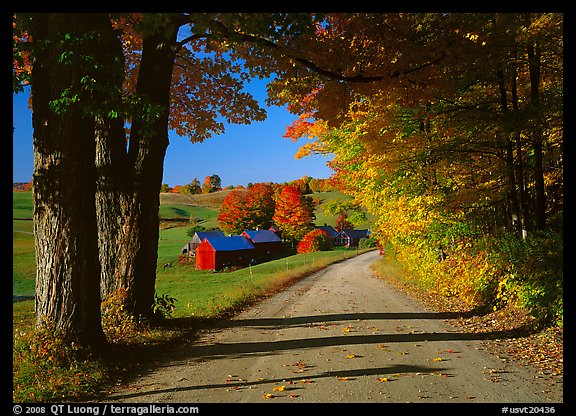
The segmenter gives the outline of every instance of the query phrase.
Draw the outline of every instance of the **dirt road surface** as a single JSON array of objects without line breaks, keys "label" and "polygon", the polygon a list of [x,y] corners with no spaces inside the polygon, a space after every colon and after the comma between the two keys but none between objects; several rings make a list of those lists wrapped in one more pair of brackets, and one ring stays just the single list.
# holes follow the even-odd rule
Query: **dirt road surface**
[{"label": "dirt road surface", "polygon": [[433,312],[370,273],[369,265],[378,259],[378,252],[370,252],[341,263],[333,265],[303,280],[283,292],[265,300],[213,328],[202,330],[197,339],[176,347],[127,385],[119,388],[107,397],[107,402],[244,403],[274,402],[307,403],[368,402],[411,403],[562,403],[562,393],[542,393],[546,390],[531,368],[517,366],[490,353],[483,347],[482,335],[465,333],[446,322],[447,314]]}]

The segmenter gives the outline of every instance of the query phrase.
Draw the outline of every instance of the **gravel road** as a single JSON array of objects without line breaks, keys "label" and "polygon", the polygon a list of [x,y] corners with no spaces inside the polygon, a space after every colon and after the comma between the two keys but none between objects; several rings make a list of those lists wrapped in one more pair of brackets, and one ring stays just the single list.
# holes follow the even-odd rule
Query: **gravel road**
[{"label": "gravel road", "polygon": [[480,335],[463,333],[445,321],[449,316],[427,310],[424,306],[372,275],[368,265],[378,259],[378,252],[370,252],[319,271],[286,290],[261,302],[213,328],[202,330],[197,339],[176,347],[127,385],[120,387],[106,398],[108,402],[140,402],[213,403],[304,402],[327,403],[343,402],[436,403],[545,403],[558,402],[556,398],[542,392],[544,388],[531,368],[517,366],[491,354],[485,349]]}]

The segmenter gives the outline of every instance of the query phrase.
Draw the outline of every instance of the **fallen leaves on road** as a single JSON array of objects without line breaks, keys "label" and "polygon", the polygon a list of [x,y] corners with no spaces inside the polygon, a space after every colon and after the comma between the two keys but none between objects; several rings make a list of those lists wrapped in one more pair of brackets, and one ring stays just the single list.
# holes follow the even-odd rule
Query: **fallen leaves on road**
[{"label": "fallen leaves on road", "polygon": [[282,385],[283,386],[278,386],[273,388],[273,391],[282,392],[286,389],[286,386]]},{"label": "fallen leaves on road", "polygon": [[350,354],[345,357],[348,359],[360,358],[363,357],[354,353]]},{"label": "fallen leaves on road", "polygon": [[381,377],[377,378],[377,381],[382,382],[388,382],[393,381],[392,379],[385,377]]},{"label": "fallen leaves on road", "polygon": [[270,393],[267,393],[262,396],[266,399],[270,399],[274,397],[274,395]]}]

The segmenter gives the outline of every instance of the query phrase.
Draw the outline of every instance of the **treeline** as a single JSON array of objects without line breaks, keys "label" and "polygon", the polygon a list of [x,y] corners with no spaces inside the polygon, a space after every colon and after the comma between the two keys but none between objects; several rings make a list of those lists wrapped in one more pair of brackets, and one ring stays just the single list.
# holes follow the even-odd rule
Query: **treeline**
[{"label": "treeline", "polygon": [[[222,188],[220,177],[216,174],[207,176],[201,186],[199,179],[195,178],[189,183],[184,185],[176,185],[172,187],[165,183],[161,186],[161,192],[166,193],[197,194],[209,193],[221,190],[246,189],[252,188],[255,184],[250,181],[246,186],[242,185],[232,185]],[[277,184],[269,181],[267,184],[272,186],[279,185],[283,186],[288,185],[297,187],[303,195],[317,192],[326,192],[338,189],[330,180],[330,178],[324,179],[319,179],[311,177],[305,175],[301,178]]]}]

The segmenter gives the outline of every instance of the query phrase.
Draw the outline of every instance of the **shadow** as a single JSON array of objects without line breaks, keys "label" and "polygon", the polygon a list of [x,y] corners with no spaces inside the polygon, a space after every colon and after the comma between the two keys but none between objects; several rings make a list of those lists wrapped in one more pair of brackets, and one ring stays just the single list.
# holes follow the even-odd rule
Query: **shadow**
[{"label": "shadow", "polygon": [[170,207],[170,210],[176,215],[180,217],[186,218],[186,219],[190,217],[190,213],[180,208],[174,207]]},{"label": "shadow", "polygon": [[[273,379],[268,379],[253,381],[241,381],[225,383],[190,386],[182,386],[156,390],[113,395],[107,398],[113,400],[125,399],[138,397],[186,391],[238,387],[248,387],[268,384],[298,382],[302,380],[313,380],[336,377],[346,377],[379,376],[402,373],[432,373],[445,372],[450,369],[435,367],[434,368],[410,365],[395,365],[395,366],[375,368],[364,368],[324,372],[319,374],[302,375],[291,377],[284,377]],[[291,387],[287,389],[287,391],[299,389],[299,387]]]},{"label": "shadow", "polygon": [[20,295],[22,296],[17,295],[13,295],[13,303],[28,300],[35,299],[35,296],[33,295]]},{"label": "shadow", "polygon": [[459,312],[418,312],[396,313],[368,313],[333,314],[302,316],[283,318],[266,318],[223,320],[214,323],[217,328],[243,327],[269,327],[272,329],[277,329],[292,326],[307,326],[311,324],[342,321],[369,320],[403,320],[452,319],[469,318],[473,316],[482,316],[490,311],[481,309],[472,309],[474,310]]},{"label": "shadow", "polygon": [[[202,329],[217,330],[233,327],[269,327],[275,329],[299,325],[308,325],[316,323],[357,320],[395,319],[399,320],[430,319],[454,319],[472,316],[482,313],[482,309],[463,312],[438,312],[392,313],[349,313],[305,316],[286,318],[228,319],[224,318],[214,319],[184,318],[166,320],[161,326],[177,328],[181,331],[179,336],[152,344],[127,346],[115,348],[115,358],[121,360],[124,370],[119,378],[126,382],[138,376],[132,371],[138,368],[139,376],[152,371],[160,366],[167,367],[181,365],[191,360],[200,362],[210,360],[251,358],[276,355],[284,351],[294,351],[308,349],[366,344],[409,343],[417,343],[429,341],[476,341],[524,337],[538,331],[534,326],[528,325],[505,331],[477,332],[442,332],[358,335],[350,334],[333,336],[254,342],[220,343],[202,345],[197,343],[199,333]],[[438,371],[439,368],[430,369],[412,366],[396,366],[390,367],[335,371],[312,376],[316,378],[337,376],[346,377],[392,373]],[[106,396],[106,400],[111,400],[161,393],[212,388],[230,387],[231,383],[199,386],[178,387],[150,392],[132,393],[125,395]],[[279,380],[266,380],[241,384],[246,386],[265,383],[272,383]],[[295,381],[304,377],[295,377]]]},{"label": "shadow", "polygon": [[526,335],[526,331],[531,330],[527,327],[523,327],[508,331],[495,331],[483,333],[434,332],[430,333],[394,334],[364,335],[347,335],[272,341],[258,342],[224,343],[190,346],[182,353],[188,358],[194,358],[202,360],[230,359],[241,358],[252,355],[271,354],[280,351],[306,349],[325,347],[366,344],[393,343],[412,343],[442,341],[466,341],[500,339],[513,338]]}]

